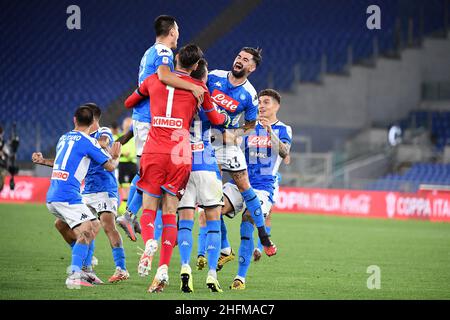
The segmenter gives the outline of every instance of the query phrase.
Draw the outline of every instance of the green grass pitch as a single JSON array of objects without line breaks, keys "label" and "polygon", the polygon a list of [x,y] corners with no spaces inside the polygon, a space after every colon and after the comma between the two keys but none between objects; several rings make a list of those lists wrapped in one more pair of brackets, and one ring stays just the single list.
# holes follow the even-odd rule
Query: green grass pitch
[{"label": "green grass pitch", "polygon": [[[126,282],[72,290],[65,289],[66,268],[70,263],[70,250],[53,226],[54,219],[44,205],[8,205],[2,204],[0,210],[0,299],[224,299],[236,300],[241,299],[450,299],[450,224],[421,221],[402,221],[308,215],[274,214],[272,237],[279,249],[278,254],[270,258],[264,256],[260,262],[251,264],[247,280],[247,290],[235,292],[228,289],[237,270],[237,259],[229,263],[218,274],[224,293],[220,294],[210,293],[205,286],[206,270],[200,271],[195,270],[195,246],[191,262],[195,293],[187,295],[179,291],[179,248],[175,247],[170,269],[170,284],[162,294],[148,294],[146,291],[155,271],[147,278],[139,277],[136,270],[138,260],[137,245],[142,246],[141,239],[136,243],[129,241],[123,234],[128,268],[132,277]],[[105,235],[102,230],[97,238],[95,256],[100,260],[96,270],[99,277],[106,281],[113,271],[112,254]],[[381,288],[369,290],[367,286],[367,267],[375,264],[381,269]],[[234,249],[238,251],[239,233],[239,219],[227,220],[230,240]],[[154,268],[159,258],[158,254],[153,264]],[[196,240],[197,227],[193,232]]]}]

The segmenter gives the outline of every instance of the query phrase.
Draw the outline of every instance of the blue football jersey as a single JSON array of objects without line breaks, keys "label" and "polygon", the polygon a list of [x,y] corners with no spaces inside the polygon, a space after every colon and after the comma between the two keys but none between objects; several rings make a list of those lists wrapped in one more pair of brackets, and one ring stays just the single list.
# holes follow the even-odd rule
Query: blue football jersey
[{"label": "blue football jersey", "polygon": [[[248,167],[249,180],[252,187],[259,190],[264,190],[270,193],[270,200],[273,202],[272,196],[277,184],[278,184],[279,176],[277,175],[279,167],[282,161],[281,157],[277,151],[273,150],[268,132],[264,129],[262,125],[258,122],[255,127],[254,131],[244,138],[245,151],[245,155]],[[291,127],[279,121],[278,121],[271,125],[273,131],[279,138],[281,142],[291,145],[292,139],[292,131]]]},{"label": "blue football jersey", "polygon": [[[228,77],[229,72],[221,70],[214,70],[209,73],[208,78],[207,85],[211,95],[212,100],[217,104],[219,108],[226,110],[232,120],[231,124],[228,128],[237,128],[239,125],[239,120],[243,111],[245,114],[245,121],[253,121],[257,120],[258,102],[257,92],[248,80],[248,79],[242,84],[238,86],[234,86],[229,82]],[[223,127],[219,126],[214,126],[214,127],[223,131]]]},{"label": "blue football jersey", "polygon": [[220,173],[214,149],[210,143],[211,137],[211,124],[204,110],[202,108],[192,122],[191,127],[192,164],[192,171],[212,171],[217,173],[220,179],[221,179]]},{"label": "blue football jersey", "polygon": [[[100,163],[91,162],[85,179],[85,186],[82,194],[89,194],[103,192],[107,192],[110,198],[118,198],[118,186],[116,178],[114,172],[106,171]],[[93,138],[97,140],[103,136],[107,136],[110,142],[108,147],[111,147],[113,143],[113,138],[112,133],[110,129],[106,127],[101,127],[95,132],[90,135]]]},{"label": "blue football jersey", "polygon": [[[147,77],[156,73],[159,66],[166,65],[170,67],[171,71],[174,71],[173,54],[172,50],[164,45],[159,43],[155,43],[154,45],[147,50],[141,60],[139,70],[138,85],[140,85]],[[136,106],[133,109],[132,119],[142,122],[151,122],[150,109],[150,103],[149,99],[145,99]]]},{"label": "blue football jersey", "polygon": [[78,204],[82,203],[82,196],[80,190],[81,183],[87,174],[91,161],[101,165],[108,161],[110,157],[107,153],[103,151],[96,139],[91,138],[90,136],[78,131],[70,131],[62,136],[59,140],[56,149],[56,155],[52,173],[50,186],[47,195],[47,202],[67,202],[70,204]]}]

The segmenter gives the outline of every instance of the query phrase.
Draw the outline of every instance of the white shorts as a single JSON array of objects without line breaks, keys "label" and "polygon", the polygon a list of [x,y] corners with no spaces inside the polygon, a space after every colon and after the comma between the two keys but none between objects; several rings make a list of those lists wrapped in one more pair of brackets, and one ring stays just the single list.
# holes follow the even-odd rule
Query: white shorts
[{"label": "white shorts", "polygon": [[136,154],[140,157],[142,154],[144,146],[145,143],[150,129],[150,123],[146,122],[142,122],[135,120],[133,120],[133,133],[135,141]]},{"label": "white shorts", "polygon": [[194,208],[197,206],[204,207],[223,206],[223,197],[222,182],[217,176],[216,172],[208,171],[191,171],[189,179],[185,191],[179,203],[178,209],[187,208]]},{"label": "white shorts", "polygon": [[103,212],[110,212],[117,216],[118,198],[110,198],[107,192],[99,192],[101,193],[83,194],[83,201],[91,211],[94,214],[98,215]]},{"label": "white shorts", "polygon": [[70,204],[66,202],[50,202],[52,203],[47,203],[47,207],[50,212],[67,223],[71,229],[72,229],[85,222],[98,219],[94,215],[85,204]]},{"label": "white shorts", "polygon": [[272,197],[273,198],[273,202],[274,204],[278,201],[279,195],[279,186],[277,182],[274,192],[274,193]]},{"label": "white shorts", "polygon": [[218,146],[214,146],[215,151],[215,155],[218,163],[224,171],[232,171],[230,172],[241,171],[247,169],[247,165],[245,157],[242,151],[239,146],[231,145],[220,145]]},{"label": "white shorts", "polygon": [[[230,218],[232,218],[237,214],[246,210],[245,202],[237,186],[229,182],[224,185],[223,190],[224,195],[228,198],[234,210],[230,213],[225,214]],[[262,212],[265,219],[267,218],[270,213],[271,208],[273,203],[269,200],[270,195],[269,192],[262,190],[258,190],[254,189],[255,193],[260,200]]]}]

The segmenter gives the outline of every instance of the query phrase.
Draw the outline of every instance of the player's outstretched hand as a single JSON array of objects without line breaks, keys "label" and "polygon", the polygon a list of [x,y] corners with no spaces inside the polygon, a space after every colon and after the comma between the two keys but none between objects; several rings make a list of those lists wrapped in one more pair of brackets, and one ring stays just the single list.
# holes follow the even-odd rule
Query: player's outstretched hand
[{"label": "player's outstretched hand", "polygon": [[195,85],[192,91],[192,92],[194,96],[197,100],[198,102],[198,106],[199,106],[203,103],[204,95],[205,91],[206,93],[206,89],[201,86]]},{"label": "player's outstretched hand", "polygon": [[119,142],[114,142],[112,145],[111,150],[110,148],[110,153],[113,159],[118,159],[120,157],[121,151],[121,143]]},{"label": "player's outstretched hand", "polygon": [[34,152],[32,155],[32,159],[33,163],[39,164],[43,164],[44,163],[44,159],[42,153],[38,152]]}]

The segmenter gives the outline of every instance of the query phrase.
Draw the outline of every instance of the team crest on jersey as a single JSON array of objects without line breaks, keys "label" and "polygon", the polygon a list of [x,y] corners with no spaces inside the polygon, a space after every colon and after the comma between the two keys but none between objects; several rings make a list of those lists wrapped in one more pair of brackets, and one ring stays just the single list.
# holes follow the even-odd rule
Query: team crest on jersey
[{"label": "team crest on jersey", "polygon": [[51,178],[52,180],[56,180],[67,181],[69,177],[69,172],[57,170],[55,170],[52,172],[52,176]]},{"label": "team crest on jersey", "polygon": [[178,118],[158,117],[153,117],[152,120],[152,126],[157,127],[161,127],[175,129],[182,129],[183,125],[183,119]]},{"label": "team crest on jersey", "polygon": [[251,147],[269,148],[273,147],[272,146],[271,140],[269,136],[262,136],[252,135],[248,137],[248,146]]},{"label": "team crest on jersey", "polygon": [[239,102],[230,97],[219,90],[215,89],[214,89],[212,93],[211,97],[216,104],[225,109],[229,111],[235,113],[239,105]]},{"label": "team crest on jersey", "polygon": [[245,98],[246,98],[244,94],[241,94],[240,97],[241,100],[245,100]]},{"label": "team crest on jersey", "polygon": [[165,64],[169,64],[169,58],[167,57],[163,57],[162,59],[162,63]]}]

